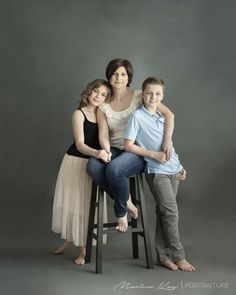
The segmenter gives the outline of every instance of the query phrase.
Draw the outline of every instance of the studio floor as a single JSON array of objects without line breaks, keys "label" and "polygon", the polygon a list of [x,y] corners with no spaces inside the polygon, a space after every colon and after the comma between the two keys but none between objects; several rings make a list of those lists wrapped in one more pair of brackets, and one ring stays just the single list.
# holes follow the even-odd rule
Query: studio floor
[{"label": "studio floor", "polygon": [[[172,272],[155,264],[153,269],[147,269],[144,253],[143,240],[139,237],[140,253],[140,259],[132,259],[131,244],[131,238],[129,234],[123,234],[122,240],[120,235],[109,235],[107,244],[103,246],[103,274],[95,274],[95,249],[93,249],[92,263],[80,267],[73,264],[76,253],[76,248],[72,246],[65,254],[56,256],[51,253],[60,244],[60,237],[50,232],[38,239],[34,233],[28,239],[18,239],[18,243],[9,243],[1,249],[0,277],[1,283],[1,294],[12,295],[63,295],[86,294],[115,294],[179,294],[183,295],[187,294],[206,295],[216,294],[223,295],[234,295],[236,290],[235,275],[235,266],[231,258],[230,249],[234,249],[230,245],[218,243],[213,245],[211,238],[206,234],[208,230],[203,230],[201,240],[197,243],[198,238],[195,236],[188,240],[188,233],[185,237],[185,249],[187,253],[187,258],[196,266],[197,271],[190,273],[179,271]],[[216,258],[216,254],[227,249],[221,256]]]}]

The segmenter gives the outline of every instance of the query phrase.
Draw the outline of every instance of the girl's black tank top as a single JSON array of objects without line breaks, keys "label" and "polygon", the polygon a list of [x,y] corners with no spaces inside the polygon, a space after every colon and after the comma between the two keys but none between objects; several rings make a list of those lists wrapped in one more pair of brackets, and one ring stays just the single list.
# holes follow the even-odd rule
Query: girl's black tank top
[{"label": "girl's black tank top", "polygon": [[[100,148],[100,146],[98,136],[98,124],[90,121],[87,118],[84,112],[80,109],[80,110],[83,114],[85,119],[84,122],[83,126],[84,134],[84,143],[90,147],[99,150]],[[75,143],[75,141],[69,148],[67,151],[67,154],[70,155],[83,158],[90,158],[90,156],[84,154],[77,150]]]}]

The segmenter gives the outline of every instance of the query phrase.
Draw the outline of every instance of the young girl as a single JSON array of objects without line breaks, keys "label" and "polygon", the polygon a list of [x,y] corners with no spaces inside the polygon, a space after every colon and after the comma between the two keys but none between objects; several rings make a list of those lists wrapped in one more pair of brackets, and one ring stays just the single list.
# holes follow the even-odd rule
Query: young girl
[{"label": "young girl", "polygon": [[62,254],[69,246],[71,242],[79,248],[79,256],[74,260],[74,264],[81,265],[85,264],[85,255],[88,223],[88,219],[90,204],[92,180],[90,176],[86,173],[86,167],[89,156],[92,156],[107,163],[111,156],[104,150],[100,149],[98,137],[98,128],[96,116],[96,109],[108,99],[110,95],[110,91],[109,84],[104,80],[97,79],[88,84],[81,96],[81,100],[78,109],[72,114],[72,123],[74,138],[74,142],[70,147],[65,155],[61,165],[56,185],[54,198],[52,222],[52,230],[57,233],[61,233],[61,237],[66,240],[53,254]]}]

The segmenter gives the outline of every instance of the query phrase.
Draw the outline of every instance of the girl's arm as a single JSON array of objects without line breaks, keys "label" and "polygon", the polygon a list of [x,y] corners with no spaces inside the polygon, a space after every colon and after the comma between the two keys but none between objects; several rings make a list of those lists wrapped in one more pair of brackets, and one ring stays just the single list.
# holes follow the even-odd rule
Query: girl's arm
[{"label": "girl's arm", "polygon": [[164,138],[162,146],[163,151],[166,153],[167,159],[168,160],[169,160],[171,155],[173,143],[172,142],[172,137],[174,129],[174,115],[170,110],[170,109],[161,103],[160,103],[157,108],[165,117],[165,127]]},{"label": "girl's arm", "polygon": [[82,153],[86,155],[95,157],[96,158],[101,159],[106,162],[107,162],[107,157],[108,157],[107,153],[103,150],[97,150],[90,147],[84,143],[84,130],[83,125],[84,121],[84,117],[81,111],[79,110],[75,110],[72,116],[72,125],[75,142],[76,148]]},{"label": "girl's arm", "polygon": [[134,153],[140,156],[147,157],[151,158],[163,164],[164,163],[167,161],[167,157],[165,153],[163,152],[159,152],[148,150],[139,146],[135,144],[135,141],[126,139],[124,141],[124,147],[126,151]]},{"label": "girl's arm", "polygon": [[104,149],[111,157],[110,149],[109,134],[109,130],[106,117],[104,113],[98,108],[97,111],[97,119],[99,130],[99,140],[101,148]]}]

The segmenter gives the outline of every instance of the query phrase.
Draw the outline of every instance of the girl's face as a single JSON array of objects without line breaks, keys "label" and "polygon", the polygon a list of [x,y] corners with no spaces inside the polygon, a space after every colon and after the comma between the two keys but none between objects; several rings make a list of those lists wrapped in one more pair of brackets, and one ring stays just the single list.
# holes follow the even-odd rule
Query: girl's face
[{"label": "girl's face", "polygon": [[160,103],[162,100],[164,95],[162,86],[157,84],[147,84],[147,85],[142,95],[144,104],[147,109],[156,109],[156,108]]},{"label": "girl's face", "polygon": [[128,75],[125,67],[122,66],[122,67],[117,68],[116,70],[111,77],[109,81],[113,89],[117,89],[126,88],[126,87],[128,83]]},{"label": "girl's face", "polygon": [[104,85],[99,86],[101,87],[95,88],[93,89],[91,94],[88,100],[89,100],[89,104],[91,104],[96,107],[99,106],[104,103],[107,98],[109,93],[108,88]]}]

